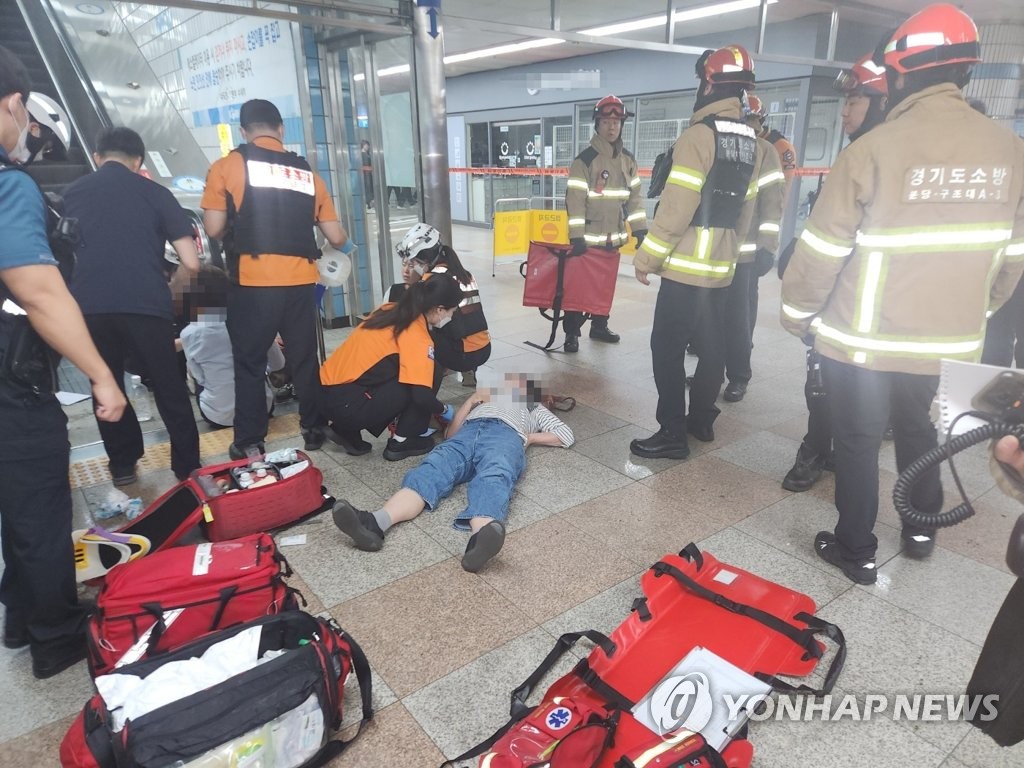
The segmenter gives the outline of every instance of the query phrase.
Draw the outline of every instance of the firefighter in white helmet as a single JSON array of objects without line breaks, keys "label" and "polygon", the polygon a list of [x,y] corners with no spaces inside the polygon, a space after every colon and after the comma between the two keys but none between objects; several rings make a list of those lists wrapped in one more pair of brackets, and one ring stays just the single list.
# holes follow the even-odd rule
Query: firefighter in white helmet
[{"label": "firefighter in white helmet", "polygon": [[[632,116],[619,98],[609,94],[596,103],[593,114],[595,133],[589,146],[576,157],[570,169],[565,196],[569,234],[573,255],[579,256],[589,248],[606,249],[609,258],[619,259],[618,249],[627,243],[630,235],[626,223],[640,244],[647,231],[646,214],[635,157],[623,146],[621,135],[623,121]],[[566,336],[563,350],[570,353],[578,352],[578,340],[584,319],[581,312],[567,312],[562,323]],[[618,343],[621,337],[609,329],[607,316],[592,316],[589,338],[606,343]]]},{"label": "firefighter in white helmet", "polygon": [[[732,45],[702,54],[695,69],[701,84],[689,128],[679,137],[672,150],[672,164],[656,214],[634,261],[636,278],[646,286],[652,273],[661,276],[651,336],[653,370],[658,393],[657,419],[660,429],[652,436],[631,441],[630,452],[639,457],[685,459],[689,454],[687,433],[704,442],[714,440],[713,423],[720,411],[715,404],[723,379],[723,344],[721,340],[726,290],[734,275],[739,242],[736,232],[752,217],[760,180],[755,174],[770,146],[757,141],[754,130],[743,121],[742,95],[754,86],[753,64],[748,52],[739,45]],[[691,402],[686,412],[684,351],[691,340],[695,341],[700,357],[690,392]]]},{"label": "firefighter in white helmet", "polygon": [[[838,525],[816,536],[815,552],[855,582],[868,584],[876,581],[874,528],[878,507],[878,453],[891,404],[898,471],[938,444],[929,413],[937,387],[941,359],[979,360],[987,315],[1010,296],[1024,268],[1024,141],[969,106],[960,92],[980,58],[978,32],[971,18],[950,4],[933,4],[903,22],[880,52],[887,76],[889,106],[885,122],[840,153],[798,243],[782,283],[782,325],[797,336],[813,335],[815,348],[821,355],[832,420]],[[942,490],[937,467],[915,486],[912,505],[925,514],[942,511]],[[934,547],[934,530],[902,527],[903,554],[926,557]]]}]

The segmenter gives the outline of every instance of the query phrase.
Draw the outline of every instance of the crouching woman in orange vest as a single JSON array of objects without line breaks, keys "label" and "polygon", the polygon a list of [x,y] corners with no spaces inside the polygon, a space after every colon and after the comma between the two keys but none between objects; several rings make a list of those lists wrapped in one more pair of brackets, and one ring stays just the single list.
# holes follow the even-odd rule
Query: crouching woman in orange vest
[{"label": "crouching woman in orange vest", "polygon": [[439,401],[436,396],[434,343],[430,331],[447,325],[463,297],[458,281],[448,276],[438,276],[433,279],[409,286],[399,302],[377,310],[351,334],[321,367],[320,376],[324,394],[324,406],[331,425],[327,436],[352,455],[362,455],[370,451],[371,445],[362,439],[361,430],[366,429],[377,437],[397,418],[397,426],[383,453],[385,459],[393,461],[426,453],[433,447],[433,440],[426,435],[431,415],[437,415],[450,421],[454,414],[452,407]]}]

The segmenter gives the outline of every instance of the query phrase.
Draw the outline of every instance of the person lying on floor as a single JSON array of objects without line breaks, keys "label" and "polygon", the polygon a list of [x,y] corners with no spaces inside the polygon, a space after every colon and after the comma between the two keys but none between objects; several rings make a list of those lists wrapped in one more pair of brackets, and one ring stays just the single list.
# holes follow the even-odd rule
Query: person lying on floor
[{"label": "person lying on floor", "polygon": [[448,429],[447,439],[432,450],[418,467],[405,474],[401,488],[385,502],[382,508],[372,513],[355,508],[345,500],[338,500],[333,513],[335,524],[363,551],[379,551],[383,545],[385,533],[392,525],[415,518],[426,508],[433,509],[460,483],[468,483],[468,507],[454,520],[453,527],[472,532],[462,559],[463,570],[476,573],[501,550],[505,536],[505,523],[513,490],[526,465],[526,448],[535,445],[570,447],[575,442],[571,429],[544,406],[537,404],[541,397],[540,389],[523,374],[506,374],[504,387],[500,391],[480,389],[462,405]]}]

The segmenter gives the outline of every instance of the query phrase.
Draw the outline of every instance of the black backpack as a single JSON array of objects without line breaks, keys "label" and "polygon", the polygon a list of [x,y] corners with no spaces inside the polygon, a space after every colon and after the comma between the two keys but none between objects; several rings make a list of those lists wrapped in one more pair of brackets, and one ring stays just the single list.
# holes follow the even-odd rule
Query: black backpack
[{"label": "black backpack", "polygon": [[652,169],[647,195],[648,198],[654,198],[659,197],[663,190],[671,171],[674,141],[666,150],[658,155],[655,160]]}]

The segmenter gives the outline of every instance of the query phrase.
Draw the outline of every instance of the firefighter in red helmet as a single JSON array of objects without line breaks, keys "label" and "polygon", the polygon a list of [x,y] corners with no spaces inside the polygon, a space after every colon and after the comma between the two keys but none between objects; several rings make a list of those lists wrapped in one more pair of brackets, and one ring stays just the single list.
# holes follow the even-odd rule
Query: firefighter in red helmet
[{"label": "firefighter in red helmet", "polygon": [[844,131],[851,142],[863,135],[884,120],[888,91],[884,65],[876,64],[872,56],[868,55],[859,60],[852,68],[843,70],[837,75],[833,88],[844,95],[844,103],[841,114]]},{"label": "firefighter in red helmet", "polygon": [[[941,358],[978,361],[988,313],[1007,301],[1024,269],[1024,144],[1010,131],[972,109],[960,93],[980,56],[979,35],[971,18],[951,4],[933,4],[906,20],[882,48],[874,63],[886,66],[889,107],[883,123],[839,153],[782,279],[782,320],[785,328],[801,338],[810,335],[821,358],[832,423],[838,523],[833,531],[821,531],[813,543],[817,554],[857,583],[876,582],[874,526],[878,510],[878,453],[888,417],[892,417],[899,472],[938,444],[929,409],[937,390]],[[942,489],[937,466],[916,484],[911,504],[923,514],[936,514],[942,510]],[[904,555],[925,558],[934,548],[935,530],[904,525],[901,534]]]},{"label": "firefighter in red helmet", "polygon": [[[573,255],[580,255],[590,248],[604,249],[610,258],[618,259],[620,247],[626,244],[631,230],[638,243],[642,242],[647,230],[646,212],[635,157],[623,146],[621,135],[623,122],[631,116],[620,99],[609,94],[596,103],[593,113],[595,132],[589,146],[576,157],[570,169],[565,196],[569,234]],[[585,316],[579,312],[567,312],[562,323],[566,336],[563,348],[565,352],[574,353],[578,351],[578,341]],[[621,337],[609,329],[607,316],[591,316],[590,339],[607,343],[618,343]]]},{"label": "firefighter in red helmet", "polygon": [[[653,221],[633,262],[637,279],[646,286],[652,273],[661,276],[651,335],[653,370],[658,393],[657,419],[660,429],[650,437],[631,441],[630,452],[639,457],[685,459],[689,454],[688,433],[702,441],[714,440],[713,422],[720,412],[715,403],[722,384],[724,363],[721,338],[726,292],[734,274],[739,244],[736,231],[747,232],[756,200],[759,179],[754,175],[770,146],[758,142],[753,130],[743,120],[743,94],[754,85],[753,63],[746,49],[732,45],[705,53],[697,60],[696,71],[700,84],[690,125],[673,145],[670,171]],[[687,413],[685,391],[685,348],[692,339],[700,355],[690,392],[691,402]]]}]

